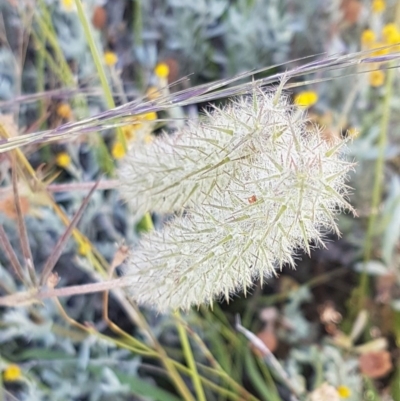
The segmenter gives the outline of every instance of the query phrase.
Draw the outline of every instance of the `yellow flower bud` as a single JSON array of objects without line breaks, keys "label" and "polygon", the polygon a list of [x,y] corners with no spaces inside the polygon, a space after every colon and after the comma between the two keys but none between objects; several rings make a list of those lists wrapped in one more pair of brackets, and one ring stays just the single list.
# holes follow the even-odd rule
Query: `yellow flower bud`
[{"label": "yellow flower bud", "polygon": [[372,46],[376,39],[376,37],[374,31],[370,29],[367,29],[363,31],[361,37],[361,42],[363,46],[370,47]]},{"label": "yellow flower bud", "polygon": [[345,399],[350,397],[351,395],[351,391],[348,386],[342,385],[336,389],[340,397]]},{"label": "yellow flower bud", "polygon": [[61,5],[64,10],[69,12],[74,10],[75,8],[75,4],[74,0],[61,0]]},{"label": "yellow flower bud", "polygon": [[394,23],[390,23],[385,25],[382,30],[382,36],[384,40],[387,44],[396,44],[400,42],[400,33]]},{"label": "yellow flower bud", "polygon": [[117,63],[118,59],[117,55],[113,52],[109,51],[106,51],[104,54],[104,60],[106,65],[110,67],[114,66]]},{"label": "yellow flower bud", "polygon": [[112,156],[116,159],[120,159],[124,157],[126,153],[126,152],[122,143],[118,142],[117,142],[113,145],[112,152]]},{"label": "yellow flower bud", "polygon": [[372,4],[372,12],[375,13],[380,13],[384,11],[386,7],[385,1],[383,0],[374,0]]},{"label": "yellow flower bud", "polygon": [[161,79],[165,79],[168,78],[169,72],[169,68],[167,64],[163,63],[160,63],[155,67],[154,72],[157,77]]},{"label": "yellow flower bud", "polygon": [[64,168],[68,167],[71,163],[71,159],[68,153],[64,152],[60,152],[56,157],[56,164],[60,167]]},{"label": "yellow flower bud", "polygon": [[79,244],[78,253],[83,256],[84,256],[88,255],[91,250],[91,245],[85,240]]},{"label": "yellow flower bud", "polygon": [[58,116],[64,119],[70,119],[72,115],[72,111],[70,105],[66,103],[62,103],[57,107],[56,112]]},{"label": "yellow flower bud", "polygon": [[294,103],[298,106],[303,107],[309,107],[315,104],[318,100],[318,95],[316,92],[312,91],[304,91],[297,94],[294,99]]},{"label": "yellow flower bud", "polygon": [[148,121],[152,121],[157,119],[157,113],[155,112],[148,112],[150,113],[146,113],[143,117],[144,119]]},{"label": "yellow flower bud", "polygon": [[379,70],[375,71],[372,71],[369,75],[369,81],[371,86],[374,87],[378,87],[383,85],[384,83],[385,78],[385,74],[383,71]]},{"label": "yellow flower bud", "polygon": [[18,381],[21,377],[22,376],[20,367],[18,365],[14,364],[9,364],[3,372],[3,377],[4,381],[15,382],[13,381]]}]

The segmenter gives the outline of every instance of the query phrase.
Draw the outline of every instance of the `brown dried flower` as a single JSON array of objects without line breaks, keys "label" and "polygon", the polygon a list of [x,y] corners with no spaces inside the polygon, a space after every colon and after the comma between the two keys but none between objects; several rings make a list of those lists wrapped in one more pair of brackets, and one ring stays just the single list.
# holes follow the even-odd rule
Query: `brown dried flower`
[{"label": "brown dried flower", "polygon": [[387,351],[380,351],[376,352],[371,352],[363,354],[359,358],[359,365],[361,373],[370,378],[375,379],[381,378],[387,375],[392,369],[392,363],[390,353]]},{"label": "brown dried flower", "polygon": [[343,13],[343,19],[348,23],[352,25],[358,22],[358,21],[360,17],[363,5],[362,4],[359,0],[342,0],[341,6],[340,7]]},{"label": "brown dried flower", "polygon": [[104,8],[100,6],[96,6],[93,13],[92,18],[92,22],[94,27],[99,30],[103,29],[105,27],[107,20],[107,12]]}]

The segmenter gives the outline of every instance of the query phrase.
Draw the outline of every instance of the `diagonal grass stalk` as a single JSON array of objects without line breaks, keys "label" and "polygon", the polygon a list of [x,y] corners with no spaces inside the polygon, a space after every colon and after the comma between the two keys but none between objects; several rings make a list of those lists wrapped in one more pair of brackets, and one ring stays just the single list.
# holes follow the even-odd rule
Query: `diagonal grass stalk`
[{"label": "diagonal grass stalk", "polygon": [[[38,34],[32,29],[32,34],[40,53],[43,53],[47,63],[51,69],[58,77],[63,84],[68,87],[75,87],[76,85],[74,77],[65,58],[59,43],[57,37],[50,15],[42,0],[39,3],[40,13],[36,13],[36,22],[40,28]],[[96,154],[102,169],[104,172],[112,171],[114,166],[111,161],[111,157],[101,135],[98,132],[95,138],[93,138],[96,145]],[[86,100],[81,96],[75,96],[72,101],[76,108],[82,111],[84,116],[88,116],[88,108]],[[46,43],[49,44],[54,52],[54,58],[46,48]]]},{"label": "diagonal grass stalk", "polygon": [[[370,50],[338,57],[329,57],[305,64],[283,73],[279,73],[255,81],[229,86],[238,81],[250,78],[259,73],[267,71],[273,68],[281,67],[288,63],[276,65],[255,71],[246,72],[229,79],[224,79],[208,84],[201,85],[165,96],[160,97],[153,101],[146,101],[141,99],[116,107],[111,108],[106,111],[74,123],[65,124],[54,130],[35,132],[22,136],[0,141],[0,153],[29,144],[50,142],[65,138],[69,138],[74,135],[80,135],[112,128],[123,125],[132,124],[132,117],[147,113],[170,109],[179,106],[184,106],[197,103],[207,102],[221,98],[235,96],[246,92],[257,83],[264,87],[282,80],[286,81],[283,89],[290,89],[319,82],[332,81],[333,77],[315,79],[302,82],[287,83],[288,80],[317,72],[328,72],[334,70],[343,70],[347,68],[356,67],[361,63],[374,65],[378,62],[383,64],[400,58],[400,54],[389,54],[385,56],[370,56]],[[344,74],[341,77],[367,73],[376,70],[376,66],[371,69],[360,72]],[[291,62],[298,62],[301,60],[294,60]],[[105,89],[111,93],[109,87]],[[103,73],[104,70],[99,59]]]}]

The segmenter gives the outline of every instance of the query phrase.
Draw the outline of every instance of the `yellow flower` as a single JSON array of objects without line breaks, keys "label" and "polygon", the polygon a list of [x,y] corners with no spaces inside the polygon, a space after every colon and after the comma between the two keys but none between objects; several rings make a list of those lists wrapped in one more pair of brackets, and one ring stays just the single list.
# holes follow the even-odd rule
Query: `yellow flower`
[{"label": "yellow flower", "polygon": [[340,397],[343,398],[349,398],[351,395],[351,391],[348,386],[342,385],[337,388],[337,392],[338,392]]},{"label": "yellow flower", "polygon": [[161,79],[165,79],[168,78],[169,72],[169,68],[167,64],[163,63],[158,63],[160,64],[157,64],[154,70],[155,75],[159,78]]},{"label": "yellow flower", "polygon": [[3,377],[4,381],[11,381],[9,382],[18,381],[21,377],[22,375],[21,370],[19,366],[15,364],[11,364],[7,366],[7,367],[3,372]]},{"label": "yellow flower", "polygon": [[117,55],[113,52],[109,51],[106,51],[104,54],[104,60],[106,65],[110,67],[114,66],[117,63],[118,59]]},{"label": "yellow flower", "polygon": [[113,146],[112,150],[112,154],[115,159],[120,159],[124,157],[126,153],[126,152],[122,143],[118,142],[116,142]]},{"label": "yellow flower", "polygon": [[385,25],[382,30],[382,36],[386,43],[389,44],[396,44],[400,42],[400,33],[394,23],[390,23]]},{"label": "yellow flower", "polygon": [[61,4],[62,8],[66,11],[73,11],[75,8],[75,4],[74,0],[61,0]]},{"label": "yellow flower", "polygon": [[60,167],[64,168],[68,167],[71,163],[71,159],[67,152],[62,152],[56,155],[56,164]]},{"label": "yellow flower", "polygon": [[84,256],[88,255],[91,250],[91,245],[85,240],[79,244],[78,253],[83,256]]},{"label": "yellow flower", "polygon": [[316,92],[312,91],[304,91],[297,94],[294,99],[294,103],[298,106],[303,107],[309,107],[315,104],[318,100],[318,95]]},{"label": "yellow flower", "polygon": [[58,116],[64,119],[68,119],[71,118],[72,112],[70,105],[66,103],[62,103],[57,107],[56,112]]},{"label": "yellow flower", "polygon": [[[399,44],[400,42],[400,32],[398,32],[392,35],[387,38],[386,42],[391,45]],[[399,51],[398,48],[398,46],[396,46],[393,48],[387,49],[390,51]]]},{"label": "yellow flower", "polygon": [[372,7],[372,12],[375,13],[380,13],[384,11],[386,7],[385,1],[383,0],[373,0]]},{"label": "yellow flower", "polygon": [[369,75],[369,81],[371,86],[374,87],[378,87],[383,85],[385,78],[385,74],[383,71],[379,70],[375,71],[372,71]]},{"label": "yellow flower", "polygon": [[392,23],[388,23],[390,24],[386,24],[382,29],[382,35],[386,40],[386,38],[391,36],[394,34],[398,33],[398,28],[397,30],[396,24]]},{"label": "yellow flower", "polygon": [[374,31],[370,29],[367,29],[363,31],[361,37],[361,41],[362,45],[370,47],[375,42],[376,38]]},{"label": "yellow flower", "polygon": [[150,121],[156,120],[157,118],[157,113],[155,112],[150,112],[143,115],[143,117],[144,119]]}]

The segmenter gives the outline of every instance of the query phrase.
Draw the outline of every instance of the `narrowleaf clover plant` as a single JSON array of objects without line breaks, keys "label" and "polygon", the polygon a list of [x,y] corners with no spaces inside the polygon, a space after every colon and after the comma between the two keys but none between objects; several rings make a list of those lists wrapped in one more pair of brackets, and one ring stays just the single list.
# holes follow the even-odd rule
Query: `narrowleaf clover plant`
[{"label": "narrowleaf clover plant", "polygon": [[341,156],[345,141],[338,139],[323,140],[318,127],[309,125],[304,110],[290,104],[290,99],[279,90],[272,94],[255,87],[252,93],[238,98],[222,108],[216,107],[201,120],[190,123],[172,136],[165,134],[148,146],[133,147],[124,160],[119,172],[122,193],[140,216],[149,210],[163,213],[178,212],[175,218],[160,231],[153,231],[144,235],[127,262],[126,274],[131,282],[131,295],[138,303],[152,306],[161,311],[180,308],[187,309],[193,305],[212,304],[214,299],[222,297],[229,299],[234,292],[251,288],[255,279],[262,279],[272,275],[285,264],[295,265],[294,255],[300,248],[310,253],[310,243],[322,247],[325,234],[332,231],[338,233],[335,217],[342,209],[352,209],[345,199],[347,193],[346,176],[353,165]]}]

